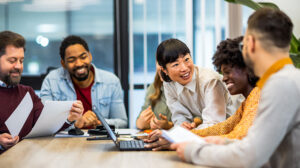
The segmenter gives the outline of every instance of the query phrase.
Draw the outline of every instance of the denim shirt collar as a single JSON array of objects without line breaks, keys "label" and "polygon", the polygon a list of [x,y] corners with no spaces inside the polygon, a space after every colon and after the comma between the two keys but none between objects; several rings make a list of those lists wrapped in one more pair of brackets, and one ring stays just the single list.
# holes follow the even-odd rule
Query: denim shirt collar
[{"label": "denim shirt collar", "polygon": [[[94,82],[97,83],[102,83],[104,82],[104,78],[102,78],[102,76],[98,73],[100,73],[97,69],[93,63],[92,65],[94,69],[94,74],[95,72],[94,77]],[[72,80],[70,75],[67,69],[63,68],[62,78],[63,78],[71,82],[72,82]]]}]

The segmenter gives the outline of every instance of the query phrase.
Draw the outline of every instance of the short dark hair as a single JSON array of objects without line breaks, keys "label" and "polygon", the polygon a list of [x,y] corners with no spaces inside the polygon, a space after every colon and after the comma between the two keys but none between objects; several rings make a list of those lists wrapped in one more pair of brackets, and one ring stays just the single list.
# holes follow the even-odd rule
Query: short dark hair
[{"label": "short dark hair", "polygon": [[262,43],[266,49],[267,48],[271,46],[274,46],[278,48],[285,49],[289,46],[292,36],[293,23],[292,22],[288,16],[283,12],[277,9],[267,8],[261,8],[255,12],[249,17],[248,22],[248,30],[252,31],[252,30],[256,31],[262,35],[263,36],[259,39],[264,42]]},{"label": "short dark hair", "polygon": [[[159,65],[166,69],[166,64],[176,61],[179,57],[181,55],[191,54],[190,53],[190,51],[186,44],[181,41],[177,39],[169,39],[160,43],[158,47],[157,48],[156,55],[156,59]],[[168,82],[173,81],[162,71],[161,70],[161,75],[164,80],[164,81]]]},{"label": "short dark hair", "polygon": [[[240,69],[244,69],[247,68],[246,64],[244,63],[242,54],[239,48],[239,43],[242,42],[243,38],[243,36],[241,36],[233,39],[229,39],[229,38],[223,41],[221,41],[217,47],[217,50],[214,55],[212,59],[215,67],[218,72],[221,73],[221,66],[224,65],[228,65],[232,67],[236,67]],[[258,80],[258,79],[250,69],[248,69],[248,81],[250,84],[253,88]]]},{"label": "short dark hair", "polygon": [[6,53],[6,47],[10,45],[11,45],[17,48],[23,48],[25,52],[25,44],[26,42],[23,36],[17,33],[10,31],[3,31],[1,32],[0,33],[0,57]]},{"label": "short dark hair", "polygon": [[89,50],[89,48],[85,40],[78,36],[72,35],[71,35],[67,37],[62,41],[60,48],[60,55],[62,60],[64,60],[65,56],[65,52],[66,48],[67,48],[72,45],[79,44],[83,46],[88,52]]}]

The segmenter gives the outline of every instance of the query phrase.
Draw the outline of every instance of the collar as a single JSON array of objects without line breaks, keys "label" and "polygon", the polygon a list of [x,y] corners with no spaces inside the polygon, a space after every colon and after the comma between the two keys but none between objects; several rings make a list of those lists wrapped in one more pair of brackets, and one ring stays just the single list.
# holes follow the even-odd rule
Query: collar
[{"label": "collar", "polygon": [[293,63],[291,59],[288,57],[286,58],[281,59],[276,62],[269,68],[268,69],[263,75],[257,83],[256,85],[261,89],[262,89],[264,85],[271,75],[272,75],[281,69],[286,65],[288,64],[292,64]]},{"label": "collar", "polygon": [[8,86],[7,84],[0,80],[0,87],[9,88],[13,88],[15,86]]},{"label": "collar", "polygon": [[195,92],[196,88],[196,69],[194,69],[193,78],[192,76],[192,81],[186,85],[184,86],[177,82],[175,82],[175,85],[177,89],[176,88],[177,95],[180,95],[184,88],[186,88],[192,92]]}]

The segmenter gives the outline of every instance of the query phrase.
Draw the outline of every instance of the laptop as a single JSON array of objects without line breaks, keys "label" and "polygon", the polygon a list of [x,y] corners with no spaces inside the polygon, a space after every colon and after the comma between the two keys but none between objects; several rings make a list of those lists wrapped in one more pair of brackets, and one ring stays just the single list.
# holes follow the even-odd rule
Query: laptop
[{"label": "laptop", "polygon": [[120,151],[149,151],[153,149],[149,148],[144,148],[144,144],[143,140],[138,140],[122,141],[118,141],[116,134],[112,130],[109,126],[107,122],[106,122],[104,118],[101,114],[95,113],[98,118],[106,130],[107,130],[108,134],[116,146]]}]

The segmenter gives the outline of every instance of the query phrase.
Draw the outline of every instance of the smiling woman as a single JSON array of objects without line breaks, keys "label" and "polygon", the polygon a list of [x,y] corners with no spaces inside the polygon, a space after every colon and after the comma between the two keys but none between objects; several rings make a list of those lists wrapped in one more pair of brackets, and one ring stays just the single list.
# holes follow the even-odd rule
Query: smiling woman
[{"label": "smiling woman", "polygon": [[202,124],[197,127],[200,128],[204,128],[225,120],[227,115],[231,115],[235,110],[232,104],[231,98],[222,81],[222,77],[217,73],[211,70],[195,66],[191,57],[189,48],[182,42],[176,39],[171,39],[164,41],[158,46],[156,54],[158,64],[162,67],[162,76],[165,82],[164,83],[165,94],[168,106],[172,114],[172,120],[175,125],[180,125],[188,129],[192,129],[196,127],[196,125],[193,121],[194,117],[199,117],[203,120]]}]

